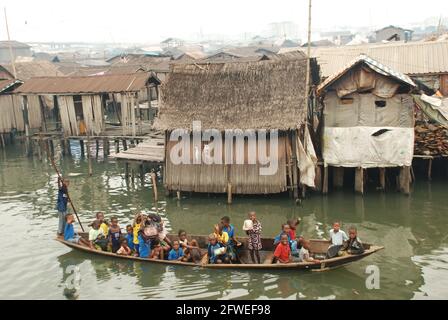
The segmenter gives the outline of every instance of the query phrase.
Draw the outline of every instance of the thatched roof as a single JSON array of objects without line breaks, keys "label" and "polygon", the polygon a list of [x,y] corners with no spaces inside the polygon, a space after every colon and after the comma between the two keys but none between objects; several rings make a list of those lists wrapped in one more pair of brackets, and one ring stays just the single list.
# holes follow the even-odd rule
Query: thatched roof
[{"label": "thatched roof", "polygon": [[306,59],[276,60],[247,63],[237,62],[205,65],[193,64],[176,64],[167,78],[166,83],[162,85],[160,113],[154,125],[160,130],[172,130],[178,128],[191,129],[193,121],[202,121],[202,129],[212,128],[220,130],[231,129],[275,129],[286,130],[295,128],[304,121],[306,114],[305,90]]}]

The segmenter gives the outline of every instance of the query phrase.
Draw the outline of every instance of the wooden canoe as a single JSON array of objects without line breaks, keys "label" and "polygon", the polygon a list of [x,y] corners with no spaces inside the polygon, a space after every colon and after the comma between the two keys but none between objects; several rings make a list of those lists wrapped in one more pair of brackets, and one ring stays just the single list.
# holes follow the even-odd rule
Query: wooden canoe
[{"label": "wooden canoe", "polygon": [[[156,260],[130,256],[122,256],[109,252],[94,250],[86,246],[64,241],[61,236],[55,239],[71,248],[81,251],[102,256],[152,263],[168,265],[175,265],[216,269],[244,269],[263,270],[268,269],[272,270],[291,269],[318,271],[325,271],[333,269],[358,261],[385,248],[364,243],[365,253],[358,255],[349,255],[328,259],[320,260],[320,263],[313,263],[307,262],[283,264],[272,264],[274,247],[273,243],[274,239],[266,238],[262,239],[263,250],[260,251],[261,264],[252,264],[250,259],[249,250],[245,249],[248,238],[236,238],[244,245],[238,250],[238,255],[241,263],[235,264],[226,264],[192,263],[163,260]],[[311,240],[311,253],[318,255],[324,256],[329,246],[330,242],[325,240]],[[207,236],[191,235],[189,239],[196,239],[205,256],[206,248],[207,240]],[[172,240],[176,240],[178,235],[167,235]],[[87,239],[88,233],[79,233],[80,236]],[[206,262],[206,258],[201,260]]]}]

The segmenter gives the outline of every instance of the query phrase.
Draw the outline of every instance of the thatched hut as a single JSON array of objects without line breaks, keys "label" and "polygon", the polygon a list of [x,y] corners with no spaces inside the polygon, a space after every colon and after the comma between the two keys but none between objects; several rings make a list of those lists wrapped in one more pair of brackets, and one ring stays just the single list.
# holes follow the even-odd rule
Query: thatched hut
[{"label": "thatched hut", "polygon": [[[299,183],[297,161],[298,143],[303,150],[302,139],[307,115],[306,90],[306,57],[301,59],[253,62],[249,63],[236,62],[201,64],[175,64],[161,88],[161,103],[159,117],[155,123],[156,128],[166,131],[166,163],[164,181],[166,188],[171,191],[181,191],[238,194],[273,194],[293,190],[296,197]],[[172,133],[180,129],[186,130],[190,163],[177,164],[172,158],[178,147],[178,140],[172,141]],[[274,173],[267,175],[260,174],[260,169],[264,167],[260,160],[260,152],[264,152],[269,156],[274,156],[278,166]],[[243,163],[230,163],[224,160],[234,160],[238,153],[237,147],[232,142],[242,138],[245,144],[241,151],[244,159]],[[195,141],[194,135],[197,130],[203,134],[212,129],[215,135],[209,140]],[[208,154],[219,155],[218,161],[204,161]],[[262,145],[264,130],[268,131],[266,145]],[[278,131],[278,145],[270,144]],[[194,121],[200,122],[200,128],[193,128]],[[221,139],[222,144],[214,143],[215,139]],[[256,148],[250,145],[255,140]]]}]

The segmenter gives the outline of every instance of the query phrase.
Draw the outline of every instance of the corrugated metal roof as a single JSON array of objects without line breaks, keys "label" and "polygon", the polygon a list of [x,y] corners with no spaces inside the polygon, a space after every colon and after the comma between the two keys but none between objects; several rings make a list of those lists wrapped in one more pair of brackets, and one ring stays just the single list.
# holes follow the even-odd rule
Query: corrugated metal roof
[{"label": "corrugated metal roof", "polygon": [[[321,67],[322,77],[328,77],[339,71],[346,65],[361,54],[365,54],[379,62],[399,72],[410,75],[448,73],[448,41],[419,42],[378,44],[368,44],[356,46],[318,47],[311,49],[311,56],[316,57]],[[297,48],[288,48],[280,50],[281,52],[297,50]],[[302,50],[307,50],[303,47]]]},{"label": "corrugated metal roof", "polygon": [[13,79],[10,79],[6,80],[0,80],[0,93],[2,93],[7,90],[16,85],[19,85],[23,83],[21,80]]},{"label": "corrugated metal roof", "polygon": [[17,88],[14,92],[24,94],[78,94],[101,93],[135,92],[143,89],[151,78],[161,83],[152,73],[141,73],[104,75],[98,76],[68,77],[45,77],[33,78],[25,82],[21,87]]},{"label": "corrugated metal roof", "polygon": [[365,55],[362,54],[353,60],[343,68],[329,77],[323,82],[318,86],[317,90],[318,94],[324,89],[336,81],[344,75],[348,71],[352,68],[360,63],[364,63],[372,69],[377,72],[386,76],[394,78],[399,81],[403,82],[411,86],[411,87],[415,87],[416,85],[411,78],[404,74],[396,71]]}]

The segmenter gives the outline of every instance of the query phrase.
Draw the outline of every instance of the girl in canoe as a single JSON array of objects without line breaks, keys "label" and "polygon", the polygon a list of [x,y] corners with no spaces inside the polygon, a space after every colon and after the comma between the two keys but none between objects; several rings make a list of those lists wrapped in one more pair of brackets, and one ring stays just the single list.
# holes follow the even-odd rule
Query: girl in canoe
[{"label": "girl in canoe", "polygon": [[244,222],[243,228],[246,232],[248,236],[248,249],[250,250],[250,254],[253,264],[259,263],[257,264],[261,264],[259,251],[262,249],[261,235],[262,227],[261,223],[257,220],[255,212],[249,212],[249,219]]}]

